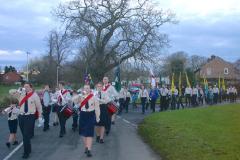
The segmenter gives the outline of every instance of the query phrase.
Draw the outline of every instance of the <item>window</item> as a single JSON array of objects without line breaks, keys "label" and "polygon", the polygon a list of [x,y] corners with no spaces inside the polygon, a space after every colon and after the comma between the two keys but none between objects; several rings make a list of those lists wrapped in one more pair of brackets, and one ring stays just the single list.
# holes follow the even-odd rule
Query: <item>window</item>
[{"label": "window", "polygon": [[207,74],[208,76],[211,75],[211,68],[207,68]]},{"label": "window", "polygon": [[229,74],[228,68],[224,68],[224,74],[227,75]]}]

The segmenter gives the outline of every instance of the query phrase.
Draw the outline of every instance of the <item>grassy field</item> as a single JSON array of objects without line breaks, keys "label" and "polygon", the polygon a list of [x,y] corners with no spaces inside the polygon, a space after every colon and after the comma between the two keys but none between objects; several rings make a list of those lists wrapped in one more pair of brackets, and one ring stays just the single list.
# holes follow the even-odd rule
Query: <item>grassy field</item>
[{"label": "grassy field", "polygon": [[153,149],[159,153],[163,160],[240,160],[240,104],[230,104],[232,105],[214,106],[206,108],[189,109],[177,111],[157,113],[147,117],[139,127],[139,132],[146,142],[150,144]]}]

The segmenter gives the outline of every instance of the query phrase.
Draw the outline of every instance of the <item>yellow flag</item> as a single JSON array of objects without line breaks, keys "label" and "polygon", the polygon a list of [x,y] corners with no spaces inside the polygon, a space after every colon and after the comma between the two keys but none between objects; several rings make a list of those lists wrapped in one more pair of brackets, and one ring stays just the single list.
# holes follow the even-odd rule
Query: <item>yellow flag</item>
[{"label": "yellow flag", "polygon": [[173,93],[174,91],[174,74],[173,72],[172,77],[171,90]]},{"label": "yellow flag", "polygon": [[191,89],[191,87],[188,77],[187,73],[185,72],[187,84],[189,88],[190,87]]},{"label": "yellow flag", "polygon": [[220,76],[219,74],[218,86],[219,90],[221,87],[221,81]]},{"label": "yellow flag", "polygon": [[179,80],[179,95],[181,95],[182,91],[182,82],[181,73],[180,71]]},{"label": "yellow flag", "polygon": [[222,78],[222,88],[225,92],[226,89],[225,82],[224,78]]}]

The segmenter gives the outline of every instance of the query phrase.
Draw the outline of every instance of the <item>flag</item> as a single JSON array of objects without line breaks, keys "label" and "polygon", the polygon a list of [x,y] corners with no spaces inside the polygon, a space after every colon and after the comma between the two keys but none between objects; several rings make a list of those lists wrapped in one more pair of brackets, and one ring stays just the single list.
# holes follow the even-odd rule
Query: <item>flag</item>
[{"label": "flag", "polygon": [[173,72],[172,76],[171,89],[172,94],[174,91],[175,86],[174,85],[174,74]]},{"label": "flag", "polygon": [[88,74],[87,72],[84,76],[84,80],[85,84],[90,85],[91,88],[94,87],[94,84],[92,79],[90,73]]},{"label": "flag", "polygon": [[119,93],[121,89],[121,85],[120,74],[120,67],[119,65],[116,69],[115,74],[115,88]]},{"label": "flag", "polygon": [[85,73],[84,78],[84,80],[85,84],[89,85],[90,84],[89,77],[88,75],[90,74]]},{"label": "flag", "polygon": [[179,94],[181,97],[182,89],[182,82],[181,73],[180,71],[179,80]]},{"label": "flag", "polygon": [[185,72],[187,84],[189,88],[190,87],[191,89],[191,85],[188,78],[187,72]]},{"label": "flag", "polygon": [[208,82],[205,76],[204,78],[204,86],[206,96],[208,93]]},{"label": "flag", "polygon": [[224,92],[226,89],[224,77],[222,79],[222,88]]},{"label": "flag", "polygon": [[221,81],[220,76],[219,74],[218,85],[219,90],[221,87]]},{"label": "flag", "polygon": [[150,76],[151,82],[150,83],[151,87],[155,87],[156,85],[156,80],[154,75],[152,69],[150,69]]}]

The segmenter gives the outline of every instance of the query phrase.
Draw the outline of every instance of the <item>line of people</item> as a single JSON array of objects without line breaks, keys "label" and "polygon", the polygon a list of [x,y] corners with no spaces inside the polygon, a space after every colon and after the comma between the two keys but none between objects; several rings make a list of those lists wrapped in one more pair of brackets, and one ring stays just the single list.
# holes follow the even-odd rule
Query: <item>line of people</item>
[{"label": "line of people", "polygon": [[156,104],[157,100],[159,99],[160,104],[159,109],[160,107],[159,111],[165,111],[169,109],[173,110],[188,107],[195,107],[201,105],[211,105],[219,103],[222,103],[223,101],[236,102],[237,96],[237,89],[231,85],[227,90],[219,89],[215,84],[214,87],[210,86],[204,90],[201,86],[197,85],[193,87],[184,87],[184,86],[180,89],[175,86],[173,87],[175,88],[171,88],[168,86],[164,85],[160,88],[156,87],[153,87],[149,90],[144,87],[144,85],[142,85],[140,90],[139,91],[138,98],[140,99],[142,108],[142,114],[145,114],[145,110],[148,109],[149,104],[152,111],[153,112],[155,112]]},{"label": "line of people", "polygon": [[[96,131],[96,142],[102,144],[104,143],[104,137],[110,133],[111,129],[111,125],[115,123],[116,113],[109,111],[109,104],[116,104],[115,102],[119,100],[119,94],[109,82],[108,77],[104,77],[102,82],[97,83],[96,88],[91,90],[89,85],[84,85],[84,87],[77,91],[72,91],[65,89],[65,82],[59,82],[58,88],[54,91],[50,91],[49,85],[44,85],[43,90],[37,93],[31,84],[27,82],[24,86],[18,89],[11,89],[9,92],[12,97],[15,101],[11,100],[8,108],[4,110],[4,114],[8,114],[8,119],[10,134],[9,141],[5,144],[10,148],[12,142],[15,145],[19,144],[16,138],[17,126],[19,124],[23,139],[24,152],[22,158],[27,159],[30,155],[32,151],[31,140],[34,136],[34,131],[36,119],[39,119],[39,123],[44,118],[43,129],[44,133],[50,129],[50,115],[52,110],[54,115],[53,120],[53,126],[59,126],[59,137],[61,138],[66,135],[66,122],[71,116],[73,121],[72,126],[72,130],[75,132],[79,126],[79,134],[83,139],[86,157],[91,157],[93,153],[91,153],[94,134]],[[127,94],[129,97],[130,93]]]}]

